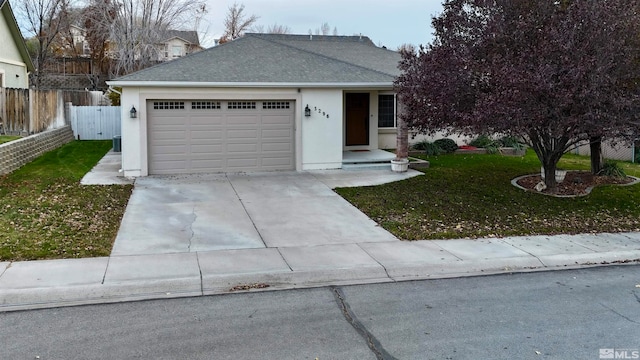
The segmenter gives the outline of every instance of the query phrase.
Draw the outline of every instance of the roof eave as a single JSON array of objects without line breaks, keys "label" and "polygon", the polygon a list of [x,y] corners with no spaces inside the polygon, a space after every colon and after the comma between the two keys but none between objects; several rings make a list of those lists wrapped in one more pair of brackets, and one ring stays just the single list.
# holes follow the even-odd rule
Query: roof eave
[{"label": "roof eave", "polygon": [[114,80],[105,82],[110,86],[127,87],[155,87],[190,88],[285,88],[330,88],[353,89],[380,88],[386,88],[393,87],[393,82],[369,82],[347,83],[326,82],[324,83],[308,83],[286,82],[279,83],[267,82],[193,82],[171,81],[138,81]]}]

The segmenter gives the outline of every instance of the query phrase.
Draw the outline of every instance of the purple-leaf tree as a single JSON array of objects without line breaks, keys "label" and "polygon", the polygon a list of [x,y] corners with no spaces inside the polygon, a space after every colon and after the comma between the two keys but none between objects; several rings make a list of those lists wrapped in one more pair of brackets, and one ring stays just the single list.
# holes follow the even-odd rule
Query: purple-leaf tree
[{"label": "purple-leaf tree", "polygon": [[410,128],[428,134],[443,131],[471,136],[489,133],[501,133],[519,137],[535,151],[545,170],[545,183],[549,189],[556,188],[555,171],[561,156],[581,141],[600,138],[628,139],[640,133],[640,3],[636,0],[544,0],[536,1],[514,0],[446,0],[442,14],[433,19],[435,34],[433,42],[415,53],[404,52],[396,85],[404,110],[400,115]]}]

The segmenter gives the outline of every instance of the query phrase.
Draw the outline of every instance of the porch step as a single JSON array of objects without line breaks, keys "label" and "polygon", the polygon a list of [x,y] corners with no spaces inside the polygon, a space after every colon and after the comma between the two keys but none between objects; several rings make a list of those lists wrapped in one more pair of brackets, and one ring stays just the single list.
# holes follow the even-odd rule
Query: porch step
[{"label": "porch step", "polygon": [[342,163],[342,169],[349,171],[368,170],[391,170],[391,166],[390,162],[384,163],[379,162],[375,163]]}]

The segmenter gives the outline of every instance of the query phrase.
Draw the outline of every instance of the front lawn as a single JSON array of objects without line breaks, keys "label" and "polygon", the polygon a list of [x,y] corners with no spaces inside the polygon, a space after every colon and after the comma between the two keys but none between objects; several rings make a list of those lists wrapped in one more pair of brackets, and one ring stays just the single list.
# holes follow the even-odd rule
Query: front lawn
[{"label": "front lawn", "polygon": [[9,175],[0,176],[0,261],[92,257],[109,255],[127,203],[132,190],[132,185],[88,186],[80,185],[79,181],[104,155],[111,147],[111,141],[74,141],[56,150],[47,153]]},{"label": "front lawn", "polygon": [[[425,175],[402,181],[379,186],[335,189],[338,193],[399,238],[408,240],[429,239],[496,237],[515,235],[525,235],[602,232],[640,231],[640,184],[626,187],[612,186],[596,187],[589,196],[574,198],[557,198],[523,191],[512,186],[510,180],[520,175],[539,173],[541,165],[531,150],[525,157],[510,157],[498,155],[446,155],[428,158],[432,166],[424,171]],[[573,170],[589,170],[589,158],[566,154],[560,162],[560,167]],[[640,165],[623,163],[627,175],[640,176]]]},{"label": "front lawn", "polygon": [[0,135],[0,144],[12,141],[18,139],[22,138],[19,136],[18,136]]}]

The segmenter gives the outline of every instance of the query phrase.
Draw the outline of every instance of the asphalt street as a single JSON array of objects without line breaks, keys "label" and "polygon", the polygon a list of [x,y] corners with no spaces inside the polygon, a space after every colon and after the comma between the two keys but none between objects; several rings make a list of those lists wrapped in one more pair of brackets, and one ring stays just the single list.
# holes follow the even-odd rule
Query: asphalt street
[{"label": "asphalt street", "polygon": [[600,359],[600,350],[611,349],[630,358],[640,349],[640,266],[618,266],[575,270],[476,277],[267,292],[236,293],[203,297],[147,301],[0,313],[0,359],[377,359]]}]

